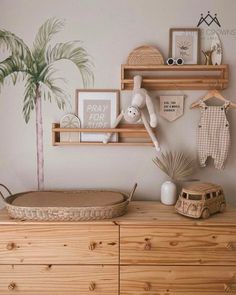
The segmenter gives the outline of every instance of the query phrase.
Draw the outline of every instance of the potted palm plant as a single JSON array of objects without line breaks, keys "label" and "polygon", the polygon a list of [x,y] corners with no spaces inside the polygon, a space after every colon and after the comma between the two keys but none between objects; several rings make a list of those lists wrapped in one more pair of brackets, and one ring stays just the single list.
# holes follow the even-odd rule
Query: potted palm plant
[{"label": "potted palm plant", "polygon": [[42,99],[56,102],[59,109],[63,109],[68,98],[68,94],[58,84],[58,79],[55,68],[56,64],[62,60],[72,62],[80,72],[84,86],[87,87],[89,83],[93,81],[92,64],[88,54],[79,41],[71,41],[63,43],[58,43],[53,46],[50,45],[51,38],[62,29],[64,25],[64,21],[52,18],[47,20],[40,28],[36,36],[32,49],[29,48],[21,38],[10,32],[5,30],[0,30],[0,48],[6,47],[9,53],[8,57],[0,63],[0,87],[3,85],[5,80],[10,78],[14,85],[21,77],[25,82],[25,90],[23,102],[23,113],[26,124],[29,122],[32,111],[36,111],[37,170],[37,176],[38,190],[43,190],[44,186],[44,165],[43,142]]},{"label": "potted palm plant", "polygon": [[168,176],[169,180],[164,182],[161,187],[161,202],[166,205],[174,205],[177,200],[177,189],[176,182],[181,181],[187,181],[189,176],[193,174],[196,168],[195,160],[190,157],[182,152],[175,152],[167,151],[169,152],[162,153],[157,157],[152,160],[158,168],[159,168]]}]

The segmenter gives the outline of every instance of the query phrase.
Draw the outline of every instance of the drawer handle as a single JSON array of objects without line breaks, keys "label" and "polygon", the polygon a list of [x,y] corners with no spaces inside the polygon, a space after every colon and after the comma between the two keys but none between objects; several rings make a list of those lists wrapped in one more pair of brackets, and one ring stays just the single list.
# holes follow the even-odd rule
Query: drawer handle
[{"label": "drawer handle", "polygon": [[9,242],[6,247],[7,250],[12,250],[16,247],[15,243],[11,242]]},{"label": "drawer handle", "polygon": [[91,250],[91,251],[95,249],[96,247],[96,243],[94,242],[90,242],[89,246],[89,250]]},{"label": "drawer handle", "polygon": [[15,289],[16,287],[16,283],[12,282],[8,285],[8,289],[11,291]]},{"label": "drawer handle", "polygon": [[152,248],[150,240],[147,240],[145,241],[144,250],[151,250],[151,246]]},{"label": "drawer handle", "polygon": [[144,290],[146,291],[150,291],[152,287],[151,284],[152,283],[146,282],[145,285]]},{"label": "drawer handle", "polygon": [[89,286],[89,291],[94,291],[96,287],[96,284],[93,282],[91,282]]},{"label": "drawer handle", "polygon": [[226,293],[230,293],[231,291],[231,285],[225,284],[224,285],[224,290]]}]

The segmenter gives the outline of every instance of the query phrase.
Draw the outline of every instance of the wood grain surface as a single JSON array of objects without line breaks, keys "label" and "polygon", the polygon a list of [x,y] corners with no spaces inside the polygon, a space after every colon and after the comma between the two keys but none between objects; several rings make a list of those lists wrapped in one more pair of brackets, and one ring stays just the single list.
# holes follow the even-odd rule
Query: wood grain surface
[{"label": "wood grain surface", "polygon": [[0,263],[11,264],[118,264],[118,227],[109,225],[103,226],[98,225],[94,226],[90,225],[86,226],[85,225],[77,226],[68,224],[69,226],[62,225],[51,225],[53,226],[43,225],[5,226],[0,226]]},{"label": "wood grain surface", "polygon": [[118,218],[107,220],[83,222],[34,222],[9,219],[5,209],[0,211],[0,294],[43,295],[83,295],[88,294],[111,295],[115,294],[131,295],[211,295],[236,294],[236,210],[229,206],[224,213],[214,215],[206,220],[195,220],[177,214],[172,206],[163,206],[159,202],[137,201],[129,205],[127,214]]},{"label": "wood grain surface", "polygon": [[75,265],[0,265],[0,294],[3,295],[15,294],[28,295],[39,295],[43,294],[52,295],[85,295],[89,294],[110,295],[118,295],[118,266],[104,266],[100,265],[94,266],[85,265],[81,266]]},{"label": "wood grain surface", "polygon": [[121,266],[120,273],[121,284],[120,289],[121,290],[120,295],[142,295],[146,294],[159,295],[199,295],[197,294],[206,295],[211,295],[236,294],[236,267],[228,267],[198,266]]},{"label": "wood grain surface", "polygon": [[180,90],[195,90],[224,89],[228,86],[229,80],[229,68],[228,64],[216,66],[208,65],[180,65],[182,66],[175,65],[171,66],[165,65],[130,65],[122,64],[121,67],[121,90],[133,90],[133,78],[135,74],[139,74],[143,77],[142,82],[142,87],[148,90]]},{"label": "wood grain surface", "polygon": [[121,227],[120,234],[120,260],[122,264],[150,264],[183,265],[236,265],[236,227],[232,228],[221,227],[174,227],[176,226],[166,227]]}]

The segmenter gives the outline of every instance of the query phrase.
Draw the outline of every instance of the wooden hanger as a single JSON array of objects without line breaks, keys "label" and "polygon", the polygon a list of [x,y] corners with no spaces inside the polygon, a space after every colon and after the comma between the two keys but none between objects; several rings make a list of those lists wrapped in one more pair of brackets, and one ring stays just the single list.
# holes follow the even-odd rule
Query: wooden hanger
[{"label": "wooden hanger", "polygon": [[202,97],[202,99],[197,101],[197,102],[192,103],[190,107],[192,110],[192,108],[196,108],[199,107],[200,103],[212,98],[216,98],[220,100],[225,102],[229,102],[229,107],[232,108],[236,108],[236,103],[234,103],[226,99],[219,91],[215,89],[216,90],[213,90],[209,91],[206,95]]}]

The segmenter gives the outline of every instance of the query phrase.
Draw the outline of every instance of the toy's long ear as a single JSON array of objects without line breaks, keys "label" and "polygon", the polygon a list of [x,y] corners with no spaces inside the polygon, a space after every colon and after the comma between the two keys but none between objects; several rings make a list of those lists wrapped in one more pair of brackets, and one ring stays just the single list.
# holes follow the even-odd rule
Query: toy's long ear
[{"label": "toy's long ear", "polygon": [[136,75],[136,77],[135,75],[133,79],[134,81],[134,85],[133,89],[136,90],[141,88],[142,80],[142,76],[138,75]]}]

